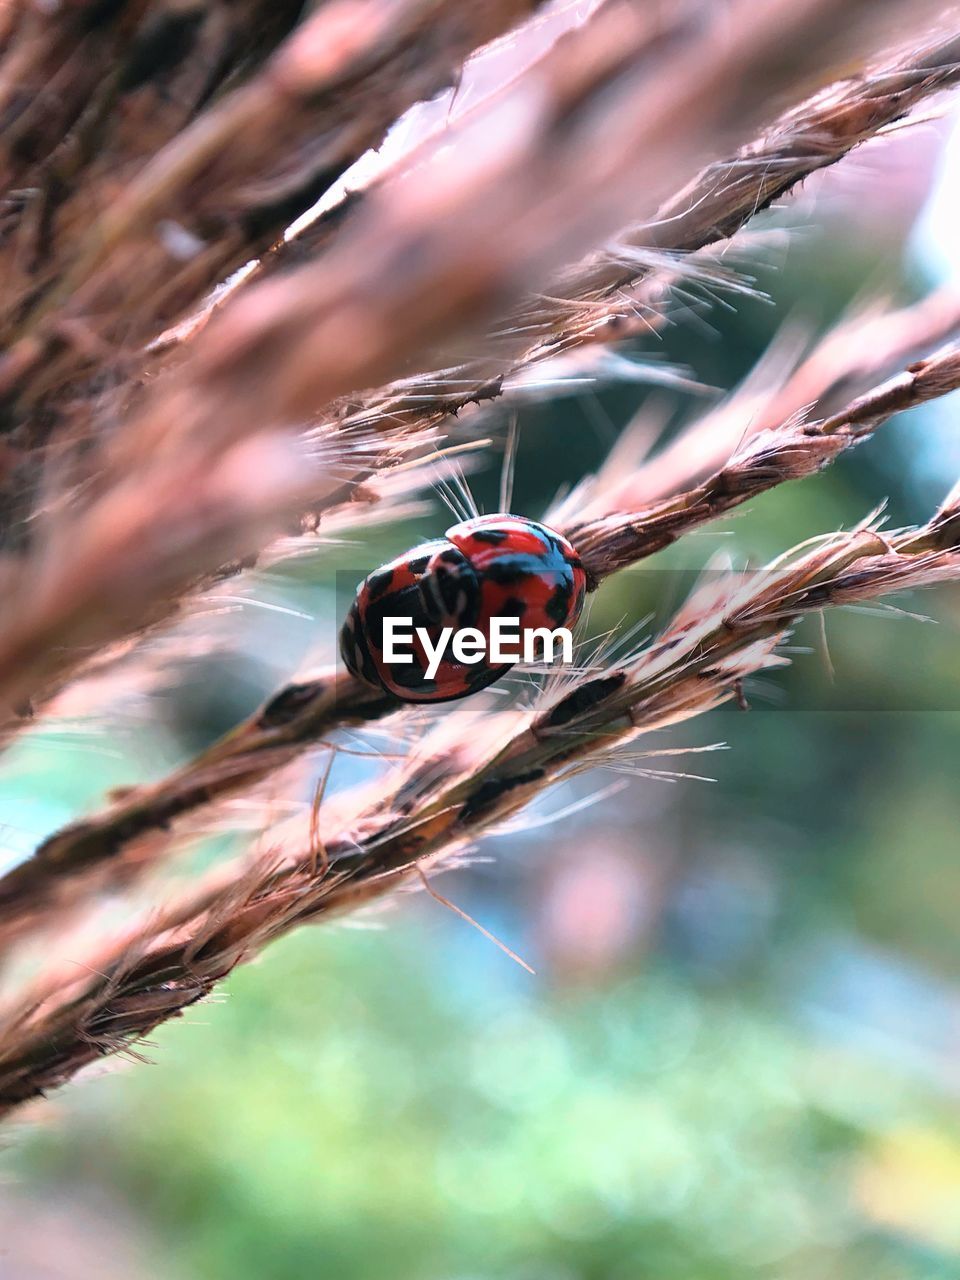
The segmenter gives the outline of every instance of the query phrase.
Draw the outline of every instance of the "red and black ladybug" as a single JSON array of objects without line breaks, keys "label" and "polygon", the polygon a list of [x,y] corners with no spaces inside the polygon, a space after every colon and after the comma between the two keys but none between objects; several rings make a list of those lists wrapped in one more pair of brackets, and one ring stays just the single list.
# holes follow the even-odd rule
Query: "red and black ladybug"
[{"label": "red and black ladybug", "polygon": [[412,664],[384,662],[384,619],[388,617],[411,619],[413,628],[424,627],[433,645],[443,628],[475,628],[488,637],[491,618],[518,618],[519,629],[572,627],[582,611],[587,579],[581,560],[571,544],[558,533],[537,522],[509,514],[492,514],[467,520],[448,529],[444,538],[422,544],[370,574],[361,584],[341,632],[339,649],[351,674],[403,700],[415,702],[436,702],[458,699],[492,684],[514,665],[492,665],[486,660],[472,664],[457,662],[448,649],[433,679],[427,677],[428,660],[421,644],[414,639]]}]

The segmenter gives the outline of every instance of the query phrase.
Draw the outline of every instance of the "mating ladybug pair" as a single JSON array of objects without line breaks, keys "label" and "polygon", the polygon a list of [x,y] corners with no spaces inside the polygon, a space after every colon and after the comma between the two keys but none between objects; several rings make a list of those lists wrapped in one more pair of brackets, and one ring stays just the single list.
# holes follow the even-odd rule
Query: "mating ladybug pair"
[{"label": "mating ladybug pair", "polygon": [[[521,634],[530,628],[572,628],[582,609],[588,578],[579,557],[567,539],[543,525],[515,515],[496,514],[470,519],[447,530],[444,538],[425,543],[370,574],[360,586],[340,635],[342,659],[353,675],[407,702],[438,702],[462,698],[495,682],[514,665],[492,665],[486,658],[476,663],[459,662],[451,655],[443,657],[430,679],[426,651],[416,636],[416,628],[423,628],[434,646],[443,628],[474,628],[489,638],[491,618],[517,618]],[[410,619],[414,630],[411,662],[386,663],[384,624],[385,618]]]}]

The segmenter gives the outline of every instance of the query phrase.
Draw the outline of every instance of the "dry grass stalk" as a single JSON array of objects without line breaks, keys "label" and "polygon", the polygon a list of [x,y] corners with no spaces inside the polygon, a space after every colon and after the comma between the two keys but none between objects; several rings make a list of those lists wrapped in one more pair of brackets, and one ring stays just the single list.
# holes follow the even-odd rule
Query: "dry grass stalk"
[{"label": "dry grass stalk", "polygon": [[[5,349],[4,436],[15,449],[16,484],[6,483],[0,467],[0,546],[12,543],[11,525],[31,515],[30,454],[58,429],[61,416],[82,421],[90,396],[104,394],[102,377],[83,389],[54,377],[54,367],[65,352],[74,351],[97,371],[105,364],[115,366],[132,324],[129,314],[111,348],[68,308],[51,324],[45,341],[11,356],[10,340],[51,291],[64,262],[133,176],[235,78],[251,74],[297,21],[301,0],[123,0],[114,4],[24,5],[0,59],[0,173],[5,197],[0,222],[0,331]],[[32,366],[48,393],[43,413],[18,413],[8,375]],[[45,347],[50,369],[35,364]]]},{"label": "dry grass stalk", "polygon": [[582,482],[558,511],[601,513],[645,508],[698,485],[754,436],[792,420],[825,419],[842,411],[851,398],[960,336],[960,294],[950,286],[933,293],[916,303],[893,312],[871,308],[843,319],[796,363],[799,354],[789,336],[775,338],[768,354],[741,386],[711,411],[700,416],[665,447],[646,457],[651,431],[643,412],[626,428],[599,475]]},{"label": "dry grass stalk", "polygon": [[[165,912],[143,919],[125,936],[64,969],[56,968],[4,1011],[0,1021],[0,1115],[60,1084],[103,1055],[127,1050],[139,1039],[204,996],[238,964],[250,959],[269,941],[306,921],[355,907],[420,874],[422,867],[452,856],[570,772],[611,760],[611,753],[643,733],[701,714],[735,695],[746,675],[785,662],[776,650],[804,612],[869,600],[896,590],[960,577],[960,491],[924,526],[884,536],[869,526],[825,539],[814,549],[755,577],[737,578],[696,595],[661,636],[632,658],[545,695],[538,706],[484,717],[481,730],[469,709],[450,718],[388,786],[338,827],[319,819],[320,846],[243,866],[227,884],[202,885]],[[461,732],[460,716],[471,719],[471,733]]]},{"label": "dry grass stalk", "polygon": [[[862,78],[832,87],[764,129],[770,95],[793,97],[850,53],[872,57],[904,14],[891,0],[850,0],[839,23],[832,0],[736,0],[723,33],[667,27],[655,67],[647,59],[659,29],[629,0],[606,0],[590,20],[444,139],[417,171],[399,174],[364,195],[340,222],[317,262],[239,291],[175,355],[173,372],[139,388],[129,381],[152,325],[192,304],[220,271],[278,229],[325,164],[328,177],[413,94],[462,55],[453,35],[434,67],[406,57],[423,16],[462,13],[452,0],[341,0],[323,9],[261,73],[223,98],[146,164],[131,135],[99,169],[93,142],[111,128],[112,93],[97,94],[81,126],[83,74],[67,38],[101,9],[87,4],[34,16],[19,8],[0,17],[0,101],[12,105],[13,137],[34,139],[5,157],[45,175],[55,156],[65,175],[122,173],[118,208],[96,218],[96,238],[73,255],[65,231],[90,206],[81,190],[40,197],[42,280],[15,276],[0,383],[7,436],[0,471],[30,478],[38,531],[0,571],[8,612],[0,628],[0,714],[71,677],[94,649],[141,633],[228,561],[258,553],[299,510],[340,505],[377,466],[358,444],[357,425],[378,427],[392,450],[464,402],[497,392],[504,371],[612,331],[611,319],[644,301],[617,291],[663,286],[647,276],[662,249],[690,251],[730,233],[806,173],[827,164],[957,77],[957,8],[932,44],[916,33],[938,4],[911,8],[911,48]],[[55,1086],[101,1055],[122,1050],[205,994],[237,964],[301,921],[356,906],[448,859],[560,778],[599,762],[640,733],[699,714],[729,697],[746,675],[781,661],[776,649],[800,613],[960,575],[960,499],[955,494],[927,526],[886,537],[870,526],[832,538],[761,577],[696,597],[654,644],[602,671],[554,683],[535,707],[485,715],[459,710],[377,794],[354,797],[352,814],[326,807],[307,846],[222,872],[65,974],[54,966],[0,1017],[0,1113]],[[288,762],[333,724],[381,716],[394,706],[340,676],[283,689],[258,716],[158,788],[137,789],[105,814],[58,834],[10,881],[12,922],[36,920],[74,870],[114,861],[135,838]],[[950,348],[816,424],[790,420],[748,441],[717,473],[664,503],[599,512],[570,526],[596,580],[778,482],[817,470],[896,411],[948,391],[960,381],[960,357]],[[203,240],[203,226],[183,226],[197,196],[222,235],[176,275],[165,295],[150,296],[177,237],[157,245],[156,218]],[[149,6],[121,0],[81,52],[133,51]],[[37,103],[16,96],[39,73],[60,96],[48,129],[37,131]],[[533,5],[504,0],[475,19],[505,25]],[[16,248],[30,241],[24,203],[7,226]],[[292,146],[274,166],[270,134],[289,124]],[[328,47],[331,25],[352,14],[365,20]],[[251,209],[275,221],[234,234]],[[629,220],[637,227],[602,254],[597,248]],[[709,157],[732,151],[734,159],[688,177]],[[151,307],[115,326],[124,306],[149,300]],[[356,100],[342,116],[340,98],[356,77]],[[302,426],[326,413],[308,448]],[[197,0],[202,23],[220,7]],[[331,125],[315,151],[317,118]]]},{"label": "dry grass stalk", "polygon": [[[386,184],[321,263],[261,285],[229,303],[198,340],[176,376],[148,389],[142,409],[94,454],[96,479],[82,496],[67,483],[57,497],[56,517],[37,522],[37,545],[3,574],[11,622],[0,631],[0,706],[9,713],[74,669],[87,647],[107,644],[157,619],[195,580],[267,541],[283,518],[310,502],[303,491],[320,482],[282,431],[326,402],[394,375],[411,359],[424,360],[431,346],[476,335],[479,322],[558,265],[622,224],[627,209],[652,208],[704,152],[751,136],[773,91],[786,91],[862,37],[869,48],[890,8],[864,2],[849,6],[840,32],[828,0],[767,6],[760,20],[745,3],[733,9],[726,46],[702,34],[668,55],[654,77],[638,75],[634,62],[648,49],[648,27],[626,0],[611,0],[589,23],[523,76],[508,96],[513,132],[500,131],[495,152],[475,146],[438,158],[428,192],[421,174]],[[15,396],[19,373],[31,363],[22,353],[6,365],[6,391]],[[252,495],[249,477],[261,472],[264,481]],[[263,449],[264,463],[251,465],[252,448]],[[781,55],[791,32],[791,59]]]},{"label": "dry grass stalk", "polygon": [[[27,676],[34,682],[24,714],[0,720],[0,750],[72,682],[83,681],[151,639],[175,616],[210,606],[209,589],[242,571],[315,549],[318,541],[409,507],[409,496],[433,481],[448,455],[476,450],[482,439],[447,447],[439,432],[409,424],[387,432],[333,426],[319,427],[303,436],[261,435],[218,452],[213,435],[174,440],[163,444],[146,436],[132,460],[121,450],[111,462],[106,486],[88,513],[81,493],[64,495],[46,514],[41,538],[28,561],[36,574],[32,587],[25,571],[0,563],[0,586],[6,586],[12,603],[20,589],[26,601],[5,633],[0,625],[0,655],[7,648],[11,679]],[[229,538],[222,557],[205,572],[194,571],[193,548],[205,539]],[[37,648],[28,661],[32,635],[49,635],[57,625],[73,643]],[[228,530],[221,529],[225,499],[240,504],[247,488],[246,516],[235,509]],[[161,510],[158,517],[143,501],[144,488],[151,490]],[[97,630],[93,638],[84,636],[85,619]]]},{"label": "dry grass stalk", "polygon": [[[960,34],[954,28],[927,44],[907,47],[891,59],[836,84],[782,115],[734,154],[701,170],[689,184],[662,204],[653,220],[621,232],[614,247],[548,283],[549,295],[528,300],[511,322],[524,340],[511,371],[586,342],[611,342],[631,335],[639,322],[648,329],[662,311],[676,273],[670,267],[668,254],[691,254],[735,234],[741,227],[815,171],[835,163],[938,92],[954,86],[960,76]],[[353,411],[356,421],[395,420],[404,413],[426,420],[441,418],[478,399],[499,395],[502,378],[487,367],[465,365],[443,379],[427,375],[368,398]],[[328,230],[322,221],[308,236],[327,238]]]},{"label": "dry grass stalk", "polygon": [[894,415],[960,388],[960,349],[952,345],[941,352],[913,364],[907,370],[861,396],[835,414],[817,423],[791,417],[778,425],[748,434],[746,441],[720,469],[693,488],[637,511],[609,513],[566,523],[564,531],[578,549],[589,573],[598,579],[674,543],[682,535],[780,483],[814,474],[831,463],[838,455],[856,445]]},{"label": "dry grass stalk", "polygon": [[244,559],[222,565],[178,600],[175,617],[165,616],[154,626],[143,625],[136,634],[98,649],[71,670],[69,681],[38,708],[46,723],[73,718],[76,707],[98,707],[98,682],[128,695],[136,690],[141,696],[166,685],[184,661],[209,654],[218,644],[218,634],[207,625],[213,617],[225,617],[255,591],[259,573],[279,567],[291,568],[297,560],[315,556],[357,536],[359,530],[424,516],[431,508],[422,495],[437,479],[449,457],[465,458],[469,469],[472,455],[490,445],[488,437],[444,447],[438,432],[413,433],[371,441],[367,477],[354,473],[342,487],[345,496],[339,502],[335,491],[316,509],[303,513],[296,530],[278,537]]},{"label": "dry grass stalk", "polygon": [[[385,381],[397,372],[399,340],[415,336],[420,350],[452,355],[463,348],[447,335],[452,320],[472,345],[479,336],[479,320],[491,319],[526,288],[543,284],[560,261],[616,232],[627,209],[656,211],[661,201],[706,152],[717,152],[752,135],[775,94],[788,93],[844,48],[863,23],[882,17],[876,5],[848,6],[841,35],[826,0],[766,6],[759,21],[751,6],[735,5],[721,44],[715,31],[683,42],[659,60],[655,75],[642,65],[649,43],[648,23],[629,2],[610,0],[585,27],[568,35],[487,109],[445,140],[444,156],[411,175],[400,175],[377,189],[345,222],[341,234],[320,262],[236,296],[211,325],[194,354],[195,375],[225,394],[242,399],[241,414],[297,417],[339,397]],[[495,150],[477,145],[496,119],[500,123]],[[789,63],[782,59],[783,41],[792,29],[796,40]],[[466,311],[477,317],[472,331],[461,328]],[[497,375],[503,368],[502,351],[488,372]],[[275,372],[279,355],[285,364],[281,387]],[[469,162],[457,153],[457,144],[472,151]],[[368,305],[376,299],[375,334]]]},{"label": "dry grass stalk", "polygon": [[[4,288],[0,298],[0,390],[5,448],[0,460],[0,546],[22,547],[53,457],[96,442],[132,413],[143,377],[154,378],[157,369],[144,366],[143,344],[157,338],[171,315],[196,305],[211,286],[281,235],[288,222],[369,145],[376,144],[398,112],[457,75],[464,56],[536,6],[536,0],[502,0],[476,7],[455,0],[338,0],[304,23],[257,74],[257,66],[291,28],[302,4],[157,0],[149,6],[126,4],[128,43],[102,51],[110,71],[93,63],[104,89],[90,137],[63,104],[68,143],[36,152],[32,181],[8,207],[0,235]],[[82,80],[89,54],[82,42],[66,68]],[[240,70],[248,78],[220,100],[208,103],[221,82],[233,82]],[[43,30],[24,33],[21,43],[38,55],[44,47]],[[11,118],[9,148],[17,148],[18,128],[41,107]],[[16,95],[21,108],[37,90],[30,80]]]},{"label": "dry grass stalk", "polygon": [[[23,561],[2,566],[0,584],[6,607],[0,634],[0,721],[15,725],[16,710],[60,684],[85,663],[91,651],[167,616],[171,602],[189,588],[211,561],[226,562],[247,556],[282,531],[291,506],[304,506],[316,497],[316,462],[293,437],[259,435],[214,453],[198,438],[176,450],[145,446],[141,465],[130,467],[118,460],[104,493],[65,495],[60,505],[47,511],[41,540]],[[210,561],[196,555],[202,544]]]},{"label": "dry grass stalk", "polygon": [[[159,783],[133,788],[103,812],[73,823],[46,839],[32,856],[0,878],[0,949],[90,888],[89,872],[110,870],[114,885],[143,870],[147,860],[136,855],[131,863],[121,860],[128,847],[146,833],[166,831],[175,819],[263,780],[338,728],[355,725],[403,710],[395,700],[370,689],[344,672],[332,669],[282,688],[263,708],[207,751]],[[612,512],[561,526],[578,549],[595,582],[664,548],[685,533],[777,485],[815,473],[869,435],[893,415],[960,388],[960,350],[952,346],[860,396],[837,414],[818,422],[789,421],[755,435],[712,476],[692,490],[648,508],[628,513]],[[161,845],[149,860],[163,853]]]},{"label": "dry grass stalk", "polygon": [[746,221],[790,191],[800,180],[833,163],[907,114],[938,91],[954,86],[960,78],[960,32],[947,25],[941,35],[921,41],[822,89],[807,101],[787,111],[752,142],[743,147],[731,161],[717,161],[698,173],[691,183],[660,206],[655,221],[626,230],[611,249],[562,276],[563,296],[599,300],[632,285],[637,277],[630,251],[651,249],[690,252],[733,235]]},{"label": "dry grass stalk", "polygon": [[[5,186],[23,186],[47,173],[59,178],[84,176],[108,156],[120,172],[153,153],[223,86],[255,69],[297,22],[302,7],[288,0],[267,5],[261,0],[241,0],[233,5],[216,0],[122,0],[113,4],[20,5],[20,19],[0,47],[0,107],[3,113],[2,176]],[[84,169],[61,169],[69,155]],[[141,124],[148,133],[137,145],[134,135]],[[96,120],[96,148],[87,132]],[[24,213],[21,205],[9,211],[12,218]],[[21,192],[27,201],[39,193]]]},{"label": "dry grass stalk", "polygon": [[65,187],[111,165],[117,173],[152,153],[180,128],[230,78],[257,65],[296,23],[302,5],[295,0],[239,0],[239,4],[220,0],[125,0],[108,5],[83,0],[65,5],[5,3],[0,20],[0,114],[4,124],[0,147],[0,183],[19,196],[4,211],[4,239],[26,226],[42,224],[69,194]]},{"label": "dry grass stalk", "polygon": [[[281,237],[286,226],[309,207],[365,150],[379,143],[391,123],[411,105],[451,83],[468,54],[533,11],[540,0],[500,0],[472,7],[458,0],[341,0],[323,6],[296,29],[258,72],[170,139],[108,200],[93,201],[88,187],[59,208],[24,298],[12,298],[7,316],[7,363],[17,366],[16,403],[22,412],[77,377],[110,344],[130,356],[201,299],[205,292]],[[62,335],[69,326],[87,332],[87,342],[64,345]]]}]

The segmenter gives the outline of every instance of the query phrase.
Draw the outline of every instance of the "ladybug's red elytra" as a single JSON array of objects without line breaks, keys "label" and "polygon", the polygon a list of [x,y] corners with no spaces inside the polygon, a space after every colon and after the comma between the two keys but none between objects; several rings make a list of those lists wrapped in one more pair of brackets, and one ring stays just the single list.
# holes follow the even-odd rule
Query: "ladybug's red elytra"
[{"label": "ladybug's red elytra", "polygon": [[360,585],[340,635],[340,650],[346,666],[354,676],[407,702],[439,702],[462,698],[495,682],[514,665],[491,665],[486,659],[474,664],[457,662],[448,650],[431,680],[427,675],[428,659],[418,639],[413,641],[413,663],[388,665],[384,659],[384,619],[388,617],[411,619],[413,628],[424,628],[433,644],[443,627],[475,628],[488,637],[491,618],[518,618],[520,629],[572,627],[581,613],[587,584],[586,572],[574,548],[562,535],[535,521],[503,513],[472,518],[447,530],[444,538],[421,544],[367,576]]}]

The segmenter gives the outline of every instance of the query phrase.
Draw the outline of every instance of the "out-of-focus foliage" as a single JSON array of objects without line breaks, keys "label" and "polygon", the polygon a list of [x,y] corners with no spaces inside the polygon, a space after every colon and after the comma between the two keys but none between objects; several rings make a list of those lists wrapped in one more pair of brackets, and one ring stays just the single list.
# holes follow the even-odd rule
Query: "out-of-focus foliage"
[{"label": "out-of-focus foliage", "polygon": [[[453,1280],[953,1280],[960,1272],[960,1013],[956,765],[960,704],[956,593],[942,592],[908,605],[939,617],[939,628],[886,613],[836,615],[827,624],[831,679],[818,626],[799,630],[795,665],[748,688],[752,713],[728,709],[651,741],[651,747],[729,744],[725,753],[648,760],[649,767],[709,774],[717,783],[629,777],[623,789],[575,815],[487,842],[493,861],[446,876],[441,887],[537,966],[535,980],[426,896],[399,898],[377,932],[330,926],[302,931],[232,977],[223,996],[159,1032],[148,1052],[155,1062],[66,1089],[41,1125],[12,1129],[0,1168],[21,1204],[73,1204],[78,1186],[96,1189],[104,1221],[119,1214],[155,1280],[292,1280],[315,1275]],[[260,595],[316,619],[249,610],[236,620],[246,641],[233,656],[213,655],[187,669],[178,689],[106,726],[97,755],[86,738],[45,741],[23,750],[3,796],[11,855],[127,777],[158,774],[248,711],[312,641],[329,647],[335,633],[333,570],[353,561],[375,563],[440,524],[441,516],[271,576]],[[663,567],[699,568],[721,550],[739,566],[856,519],[889,495],[894,522],[923,518],[952,478],[937,471],[937,431],[959,414],[954,400],[936,414],[912,414],[818,479],[778,491],[644,571],[610,581],[592,612],[595,632],[676,604],[683,582]],[[852,237],[850,224],[796,242],[782,271],[762,275],[778,306],[749,301],[721,315],[722,342],[688,322],[667,330],[663,352],[720,386],[735,384],[797,301],[824,326],[869,276],[909,297],[923,282],[902,277],[885,241]],[[518,507],[536,516],[560,485],[595,465],[640,396],[634,386],[525,414],[518,474]],[[607,785],[608,775],[584,779],[535,808],[538,820]],[[0,1277],[35,1280],[14,1235],[0,1244]],[[477,477],[477,496],[494,505],[496,474]],[[334,782],[347,785],[362,765],[344,756]]]},{"label": "out-of-focus foliage", "polygon": [[528,982],[495,953],[457,949],[427,913],[405,911],[409,924],[383,933],[314,932],[277,948],[265,963],[235,975],[228,1000],[162,1035],[162,1069],[137,1069],[87,1086],[68,1104],[66,1133],[58,1121],[20,1157],[31,1178],[53,1189],[82,1175],[108,1179],[113,1191],[148,1216],[163,1243],[163,1274],[221,1280],[249,1277],[294,1280],[306,1274],[505,1277],[778,1276],[923,1277],[956,1275],[950,1252],[960,1247],[951,1187],[960,1167],[960,1122],[926,1088],[859,1049],[801,1033],[781,1006],[749,1000],[741,990],[705,991],[659,962],[596,987],[571,991]]}]

